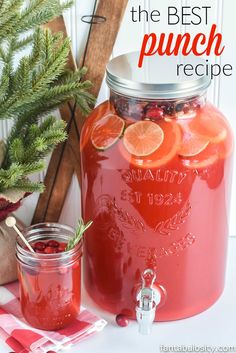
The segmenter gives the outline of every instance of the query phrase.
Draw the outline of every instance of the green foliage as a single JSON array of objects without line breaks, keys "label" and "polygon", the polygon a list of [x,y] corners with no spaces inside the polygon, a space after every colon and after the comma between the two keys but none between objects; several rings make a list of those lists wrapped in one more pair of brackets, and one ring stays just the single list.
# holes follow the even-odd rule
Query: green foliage
[{"label": "green foliage", "polygon": [[66,251],[73,249],[81,240],[82,239],[85,232],[93,223],[94,222],[90,221],[86,224],[84,224],[84,222],[82,218],[80,218],[78,222],[78,224],[75,231],[74,237],[69,240],[66,249]]},{"label": "green foliage", "polygon": [[66,140],[65,122],[56,120],[53,116],[45,117],[61,104],[69,100],[75,101],[85,115],[89,112],[94,103],[94,98],[88,91],[92,84],[88,81],[83,81],[83,76],[87,73],[85,68],[72,72],[66,68],[71,42],[60,33],[52,34],[50,30],[41,28],[40,25],[44,24],[61,14],[63,10],[71,5],[72,1],[48,0],[0,0],[0,119],[10,119],[14,122],[5,147],[5,156],[0,169],[0,192],[12,188],[31,192],[44,190],[42,184],[30,182],[27,177],[32,174],[41,170],[46,167],[42,161],[46,155],[52,151],[56,144]]}]

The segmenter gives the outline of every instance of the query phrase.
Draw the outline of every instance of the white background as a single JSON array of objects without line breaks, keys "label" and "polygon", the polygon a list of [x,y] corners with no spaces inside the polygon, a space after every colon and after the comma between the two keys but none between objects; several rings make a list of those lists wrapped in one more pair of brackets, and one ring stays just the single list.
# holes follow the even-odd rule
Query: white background
[{"label": "white background", "polygon": [[[136,50],[140,50],[142,38],[144,33],[154,32],[158,33],[165,32],[175,32],[177,33],[187,31],[193,33],[202,31],[208,32],[212,23],[216,23],[219,32],[222,32],[224,41],[226,48],[221,58],[211,58],[212,63],[230,63],[236,69],[235,17],[236,11],[236,0],[141,0],[129,0],[127,9],[118,36],[113,52],[113,57],[123,53]],[[87,36],[89,25],[81,22],[81,16],[91,14],[94,4],[94,0],[77,0],[75,6],[65,14],[65,17],[68,33],[72,40],[73,51],[77,61],[82,53]],[[222,110],[230,122],[236,133],[236,116],[235,118],[236,104],[235,90],[236,84],[236,75],[235,71],[231,77],[222,77],[215,79],[210,88],[208,96],[210,100]],[[184,5],[199,6],[211,6],[209,21],[209,25],[191,26],[185,26],[177,25],[168,27],[166,18],[167,6],[175,6],[179,8]],[[74,226],[80,214],[80,192],[76,178],[74,176],[61,217],[60,221]],[[133,6],[138,7],[138,4],[149,11],[156,9],[160,11],[161,15],[161,23],[152,23],[144,21],[140,23],[132,23],[130,11]],[[37,199],[37,195],[33,195],[26,200],[23,206],[18,212],[20,216],[26,223],[30,223],[33,212]],[[6,137],[8,132],[9,123],[5,121],[0,121],[0,137]],[[236,209],[236,178],[233,178],[232,203],[232,210]],[[108,91],[104,83],[97,102],[101,102],[108,97]],[[232,216],[230,226],[230,235],[236,235],[236,218]],[[42,173],[37,178],[43,179],[44,174]]]}]

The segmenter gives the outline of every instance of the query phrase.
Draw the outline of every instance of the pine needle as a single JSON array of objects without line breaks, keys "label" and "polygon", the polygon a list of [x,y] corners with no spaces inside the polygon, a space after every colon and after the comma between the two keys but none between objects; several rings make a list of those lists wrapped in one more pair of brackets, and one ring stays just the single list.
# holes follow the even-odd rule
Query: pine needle
[{"label": "pine needle", "polygon": [[52,33],[49,29],[45,29],[42,25],[62,14],[63,11],[72,5],[73,0],[11,0],[0,0],[0,120],[12,120],[12,129],[0,152],[0,192],[10,189],[43,192],[43,185],[29,180],[30,175],[45,169],[44,159],[54,148],[57,144],[63,142],[67,137],[65,123],[52,116],[45,117],[65,102],[73,100],[84,114],[88,113],[95,103],[94,97],[88,91],[91,87],[91,83],[83,79],[88,69],[82,68],[74,72],[66,67],[70,50],[70,39],[63,37],[63,33]]},{"label": "pine needle", "polygon": [[78,225],[75,232],[75,236],[69,240],[68,245],[67,243],[66,251],[73,249],[80,241],[82,238],[86,230],[91,226],[93,222],[91,221],[90,221],[86,224],[84,224],[84,222],[82,218],[78,221]]}]

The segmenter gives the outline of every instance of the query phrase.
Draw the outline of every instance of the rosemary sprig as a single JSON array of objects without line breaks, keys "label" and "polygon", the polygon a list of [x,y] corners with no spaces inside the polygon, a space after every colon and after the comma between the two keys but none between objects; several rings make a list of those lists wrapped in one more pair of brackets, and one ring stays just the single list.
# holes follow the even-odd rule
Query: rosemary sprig
[{"label": "rosemary sprig", "polygon": [[93,222],[91,221],[90,221],[86,224],[84,224],[84,222],[82,218],[80,219],[79,219],[77,228],[76,228],[74,237],[69,240],[67,244],[66,251],[73,249],[79,242],[82,238],[85,231],[91,226]]}]

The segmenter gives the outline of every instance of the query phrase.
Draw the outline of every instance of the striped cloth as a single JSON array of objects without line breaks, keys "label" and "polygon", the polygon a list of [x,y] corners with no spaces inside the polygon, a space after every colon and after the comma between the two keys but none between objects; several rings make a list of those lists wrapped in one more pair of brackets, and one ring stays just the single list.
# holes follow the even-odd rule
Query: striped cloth
[{"label": "striped cloth", "polygon": [[60,350],[70,347],[91,335],[102,330],[106,326],[106,321],[99,318],[84,308],[81,309],[81,312],[75,322],[66,328],[54,332],[52,331],[44,331],[32,328],[23,319],[20,309],[18,290],[18,281],[4,286],[0,286],[0,339],[7,343],[12,350],[16,353],[27,353],[31,352],[38,353],[53,351],[57,352]]}]

